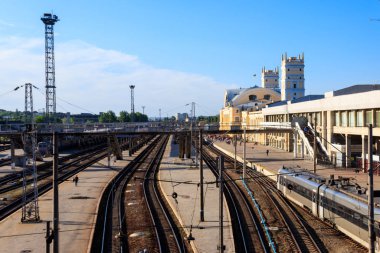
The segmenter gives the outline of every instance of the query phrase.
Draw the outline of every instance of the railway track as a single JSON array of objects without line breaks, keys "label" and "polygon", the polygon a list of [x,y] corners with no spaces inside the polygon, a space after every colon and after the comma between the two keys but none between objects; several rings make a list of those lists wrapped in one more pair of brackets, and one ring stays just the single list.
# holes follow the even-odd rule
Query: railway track
[{"label": "railway track", "polygon": [[292,239],[292,243],[297,252],[316,252],[318,253],[327,252],[323,244],[315,233],[309,232],[310,227],[308,225],[298,214],[295,210],[292,204],[278,191],[272,181],[266,177],[262,177],[262,174],[251,169],[247,169],[247,174],[251,180],[257,183],[257,185],[261,188],[260,190],[265,194],[266,198],[271,201],[274,205],[275,209],[280,216],[287,229],[290,233]]},{"label": "railway track", "polygon": [[[336,242],[348,244],[356,252],[365,252],[365,248],[355,242],[350,238],[333,228],[328,224],[324,222],[312,215],[307,211],[295,205],[283,196],[277,189],[275,182],[262,174],[251,168],[247,167],[246,174],[249,179],[247,182],[248,187],[254,192],[256,197],[261,200],[260,202],[261,208],[265,209],[268,222],[272,227],[276,227],[278,231],[273,231],[274,239],[280,252],[327,252],[331,251],[331,246],[328,247],[324,244],[335,244],[331,241],[331,237],[335,238]],[[230,168],[233,168],[234,159],[228,156],[214,147],[211,148],[219,155],[226,156],[226,161],[230,164]],[[242,169],[242,163],[238,162],[238,167]],[[230,169],[230,171],[235,171],[230,174],[237,174],[234,169]],[[325,236],[327,232],[330,236]],[[271,202],[270,206],[267,205]]]},{"label": "railway track", "polygon": [[[59,158],[59,162],[60,166],[65,164],[65,162],[87,154],[91,152],[95,151],[103,147],[105,147],[105,145],[99,145],[92,147],[72,154]],[[16,183],[20,180],[22,180],[22,172],[15,172],[13,173],[5,175],[7,176],[0,177],[0,185],[2,189],[6,184],[12,183]],[[47,169],[48,170],[52,168],[52,161],[47,161],[37,166],[37,170],[40,174],[42,171],[43,175]],[[8,159],[8,164],[12,163],[11,162],[11,158]],[[2,166],[1,163],[0,161],[0,166]],[[1,194],[1,189],[0,192]]]},{"label": "railway track", "polygon": [[[71,177],[95,163],[104,158],[108,155],[108,150],[105,148],[101,148],[100,150],[96,150],[75,160],[76,161],[71,161],[64,165],[59,168],[59,172],[58,181],[59,183],[63,182]],[[0,220],[2,220],[14,212],[21,208],[23,204],[22,189],[22,181],[15,184],[1,189],[3,198],[2,205],[3,205],[0,209]],[[38,192],[39,196],[43,194],[52,189],[52,179],[51,181],[52,172],[48,171],[44,176],[39,177],[38,182]],[[33,198],[34,194],[32,190],[27,193],[26,200],[28,202]],[[43,168],[46,169],[50,166],[46,163]],[[5,181],[10,179],[2,179]],[[17,175],[19,177],[23,175]]]},{"label": "railway track", "polygon": [[120,172],[106,188],[100,202],[100,206],[96,225],[91,250],[91,252],[139,252],[145,249],[148,252],[189,252],[183,240],[183,233],[176,227],[176,221],[172,218],[168,209],[158,189],[156,181],[156,175],[168,138],[168,136],[157,138],[126,167]]},{"label": "railway track", "polygon": [[0,167],[3,166],[10,165],[11,163],[11,158],[2,158],[4,159],[0,159]]},{"label": "railway track", "polygon": [[[230,211],[233,234],[234,236],[235,252],[270,252],[269,243],[265,235],[265,232],[260,225],[260,219],[255,213],[251,204],[241,189],[231,177],[224,171],[224,177],[226,178],[224,195],[226,198],[228,206]],[[206,163],[215,175],[218,176],[219,174],[217,170],[216,159],[215,155],[217,154],[207,146],[205,151],[202,157]]]},{"label": "railway track", "polygon": [[[59,174],[70,168],[80,163],[84,160],[89,159],[93,156],[95,156],[100,153],[105,151],[106,147],[104,145],[99,147],[93,148],[63,157],[59,159]],[[16,172],[0,178],[0,194],[4,194],[11,191],[22,187],[23,181],[22,172]],[[43,164],[37,165],[38,180],[43,180],[47,179],[52,176],[52,160]],[[33,183],[32,175],[28,175],[27,184]]]},{"label": "railway track", "polygon": [[[260,199],[260,206],[263,205],[263,198],[271,203],[266,207],[265,218],[271,227],[282,228],[279,234],[275,235],[272,234],[276,244],[276,248],[281,252],[283,251],[292,252],[326,252],[326,251],[318,237],[315,233],[309,233],[307,226],[296,214],[293,210],[293,208],[287,200],[280,195],[275,186],[267,177],[263,177],[261,173],[251,170],[250,169],[249,174],[251,179],[255,180],[256,184],[248,184],[248,188],[253,188],[253,191],[256,197]],[[234,174],[231,179],[235,181],[241,176],[236,177],[236,173],[231,173],[234,162],[233,158],[226,155],[211,145],[209,148],[216,154],[225,156],[229,167],[229,175]]]}]

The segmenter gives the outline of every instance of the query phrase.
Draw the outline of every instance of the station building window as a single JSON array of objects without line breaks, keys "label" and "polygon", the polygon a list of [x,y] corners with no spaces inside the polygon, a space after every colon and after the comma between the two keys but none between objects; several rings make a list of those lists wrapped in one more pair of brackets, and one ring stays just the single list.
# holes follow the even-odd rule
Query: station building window
[{"label": "station building window", "polygon": [[356,117],[357,115],[357,125],[358,127],[362,127],[364,126],[363,115],[363,111],[358,111]]},{"label": "station building window", "polygon": [[366,127],[368,124],[372,124],[373,122],[373,114],[372,110],[369,110],[365,112],[365,121]]},{"label": "station building window", "polygon": [[322,125],[321,117],[321,113],[316,113],[316,120],[315,124],[318,125]]},{"label": "station building window", "polygon": [[296,88],[298,86],[295,84],[293,84],[293,88]]},{"label": "station building window", "polygon": [[376,127],[380,127],[380,110],[376,110],[375,115],[375,123]]},{"label": "station building window", "polygon": [[347,112],[342,112],[341,115],[341,126],[346,127],[347,125]]},{"label": "station building window", "polygon": [[249,95],[249,100],[251,101],[253,101],[257,100],[257,96],[255,95]]},{"label": "station building window", "polygon": [[350,111],[349,114],[349,126],[351,127],[355,127],[355,111]]},{"label": "station building window", "polygon": [[335,124],[333,125],[337,126],[340,126],[340,112],[338,111],[336,112],[335,113]]}]

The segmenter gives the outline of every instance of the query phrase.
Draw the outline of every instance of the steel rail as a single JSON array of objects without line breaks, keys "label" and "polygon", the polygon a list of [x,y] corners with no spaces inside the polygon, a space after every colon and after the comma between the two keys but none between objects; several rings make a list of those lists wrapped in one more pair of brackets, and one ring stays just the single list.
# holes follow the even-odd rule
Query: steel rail
[{"label": "steel rail", "polygon": [[[234,191],[229,187],[233,186],[239,195],[253,223],[260,241],[261,246],[261,250],[265,252],[270,252],[269,248],[262,230],[261,226],[258,225],[259,222],[257,217],[253,213],[252,209],[248,203],[247,199],[239,188],[233,180],[224,172],[224,175],[228,177],[227,183],[225,189],[228,194],[225,195],[228,202],[230,202],[229,206],[232,206],[235,213],[234,215],[238,221],[238,227],[239,228],[232,230],[236,233],[233,234],[236,241],[237,239],[236,229],[240,232],[239,238],[243,241],[244,246],[242,251],[240,250],[236,252],[252,252],[253,249],[249,249],[248,244],[253,245],[254,248],[254,244],[246,241],[252,239],[246,238],[250,235],[246,231],[250,229],[246,228],[243,228],[243,222],[240,217],[244,215],[241,215],[242,209],[239,212],[238,206],[242,207],[240,203],[239,204],[236,202],[240,202],[232,191]],[[218,174],[216,167],[216,163],[212,157],[207,152],[203,152],[203,158],[212,171],[217,177]],[[239,243],[238,240],[235,244],[235,249]],[[237,224],[234,223],[231,225],[236,226]],[[247,226],[249,223],[247,220],[246,222]]]},{"label": "steel rail", "polygon": [[[127,183],[128,183],[132,176],[135,170],[137,170],[141,163],[150,153],[156,144],[158,139],[156,139],[134,159],[115,176],[112,180],[106,187],[101,197],[100,204],[105,201],[105,204],[103,208],[99,210],[97,220],[95,227],[93,242],[91,248],[91,252],[108,252],[109,248],[109,245],[115,238],[112,237],[112,233],[107,232],[112,229],[113,223],[108,221],[112,218],[112,214],[113,208],[112,202],[114,202],[115,195],[114,194],[116,191],[123,192]],[[119,228],[123,228],[123,217],[125,216],[120,213],[121,207],[120,207],[122,199],[120,194],[120,199],[116,201],[120,204],[117,205],[118,211],[117,223],[119,224]],[[126,252],[127,250],[123,248],[125,243],[126,242],[120,242],[120,252]],[[97,237],[101,237],[100,245],[97,244]],[[124,235],[120,234],[120,240],[122,240]],[[147,142],[151,139],[148,139],[143,142]],[[123,229],[119,233],[124,233]],[[112,245],[111,248],[112,251]]]},{"label": "steel rail", "polygon": [[[269,187],[276,196],[282,201],[283,205],[281,205],[275,197],[266,191],[264,191],[270,200],[271,199],[286,225],[290,232],[296,244],[299,251],[303,251],[301,243],[304,243],[307,248],[307,241],[299,242],[299,239],[292,230],[288,222],[292,222],[290,218],[286,218],[284,214],[280,209],[286,212],[283,207],[288,208],[288,209],[302,229],[307,236],[306,240],[310,240],[314,251],[319,252],[319,253],[324,252],[320,247],[313,236],[310,233],[306,227],[305,223],[300,218],[296,213],[293,206],[289,202],[283,195],[279,194],[278,189],[273,186],[272,182],[265,178],[256,176],[260,176],[260,173],[255,171],[251,169],[248,169],[248,173],[250,174],[250,177],[260,184],[263,190]],[[298,235],[300,233],[297,231]],[[293,225],[296,227],[296,224]],[[310,250],[312,249],[307,249]]]},{"label": "steel rail", "polygon": [[[262,174],[252,169],[247,167],[250,174],[251,172],[256,174],[250,178],[254,177],[261,187],[265,193],[275,206],[280,216],[283,220],[298,250],[301,252],[303,251],[301,243],[303,243],[306,248],[307,241],[300,242],[297,236],[294,235],[294,232],[289,223],[291,218],[286,219],[283,214],[280,210],[280,204],[275,201],[271,195],[267,191],[268,187],[273,190],[271,191],[282,200],[284,204],[290,211],[297,221],[307,236],[305,239],[310,241],[312,245],[314,251],[319,252],[324,252],[315,240],[314,236],[312,236],[306,227],[303,221],[300,220],[298,216],[295,212],[293,207],[289,204],[289,202],[285,200],[283,196],[279,194],[279,192],[276,187],[273,186],[273,183],[264,177],[262,177]],[[234,159],[221,151],[212,146],[209,147],[219,154],[223,154],[226,158],[226,161],[233,163]],[[242,165],[242,162],[238,162],[239,165]],[[293,226],[297,226],[294,223]],[[266,184],[266,188],[264,184]]]},{"label": "steel rail", "polygon": [[[163,156],[166,146],[168,139],[168,135],[163,140],[155,157],[151,162],[148,167],[149,168],[146,173],[144,183],[143,185],[145,198],[147,202],[147,204],[154,226],[156,234],[159,244],[160,252],[163,253],[170,251],[171,253],[173,249],[170,249],[170,243],[164,233],[158,230],[165,230],[162,219],[155,219],[159,216],[158,212],[162,212],[173,236],[175,241],[176,246],[179,252],[186,252],[186,249],[181,237],[181,234],[178,230],[173,219],[171,217],[168,210],[167,210],[157,187],[157,173],[159,169],[160,162]],[[149,184],[150,178],[150,174],[154,176],[153,184]],[[150,191],[150,186],[152,187],[155,198],[155,201]],[[152,202],[157,201],[159,208]],[[162,243],[160,242],[166,242],[166,245]]]}]

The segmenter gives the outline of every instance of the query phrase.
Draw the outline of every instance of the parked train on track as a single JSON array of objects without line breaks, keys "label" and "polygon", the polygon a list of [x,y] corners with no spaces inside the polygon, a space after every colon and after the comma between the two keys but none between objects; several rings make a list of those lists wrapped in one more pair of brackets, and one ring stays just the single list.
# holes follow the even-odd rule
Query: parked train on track
[{"label": "parked train on track", "polygon": [[[368,206],[364,199],[360,197],[360,193],[365,196],[365,189],[356,186],[358,195],[351,194],[347,194],[339,190],[343,186],[342,182],[336,184],[336,181],[332,180],[327,181],[312,174],[305,171],[299,171],[287,168],[281,168],[278,172],[277,183],[277,187],[288,199],[305,208],[310,210],[316,216],[323,220],[331,223],[338,229],[350,237],[364,246],[369,247],[368,222]],[[376,252],[380,251],[379,239],[380,235],[380,208],[375,207],[374,213],[375,217],[374,227],[376,238],[375,246]]]}]

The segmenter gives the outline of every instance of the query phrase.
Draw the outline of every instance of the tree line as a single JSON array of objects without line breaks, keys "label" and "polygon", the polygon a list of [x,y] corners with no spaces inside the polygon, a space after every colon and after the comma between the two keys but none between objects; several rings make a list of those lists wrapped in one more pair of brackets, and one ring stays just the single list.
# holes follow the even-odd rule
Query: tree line
[{"label": "tree line", "polygon": [[126,111],[121,111],[117,117],[116,114],[112,111],[110,110],[108,111],[100,114],[99,118],[99,122],[104,123],[126,122],[147,122],[148,120],[148,116],[139,112],[138,112],[131,114]]}]

